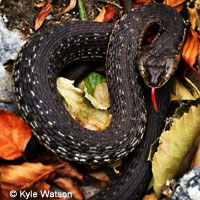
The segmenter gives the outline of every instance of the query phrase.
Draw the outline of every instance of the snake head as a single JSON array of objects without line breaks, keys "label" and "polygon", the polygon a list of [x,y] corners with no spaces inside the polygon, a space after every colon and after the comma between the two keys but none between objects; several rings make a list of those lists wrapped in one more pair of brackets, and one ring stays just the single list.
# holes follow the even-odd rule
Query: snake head
[{"label": "snake head", "polygon": [[178,66],[180,59],[180,55],[177,51],[176,54],[172,53],[164,55],[154,56],[149,54],[144,51],[140,51],[138,52],[137,61],[137,67],[139,71],[139,72],[143,79],[145,84],[149,87],[153,87],[158,88],[162,87],[170,78],[175,72],[178,67]]}]

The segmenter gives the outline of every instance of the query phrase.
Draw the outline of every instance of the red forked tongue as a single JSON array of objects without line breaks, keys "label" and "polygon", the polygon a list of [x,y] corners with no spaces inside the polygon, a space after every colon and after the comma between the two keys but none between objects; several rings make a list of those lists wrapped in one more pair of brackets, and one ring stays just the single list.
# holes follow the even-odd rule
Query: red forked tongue
[{"label": "red forked tongue", "polygon": [[153,106],[155,111],[158,112],[158,110],[155,96],[155,87],[152,87],[151,90],[151,98]]}]

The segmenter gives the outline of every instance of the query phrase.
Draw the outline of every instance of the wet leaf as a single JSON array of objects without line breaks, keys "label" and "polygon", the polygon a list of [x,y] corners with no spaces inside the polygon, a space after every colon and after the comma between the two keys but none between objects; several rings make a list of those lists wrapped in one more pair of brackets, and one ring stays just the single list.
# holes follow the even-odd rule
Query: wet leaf
[{"label": "wet leaf", "polygon": [[38,30],[41,26],[46,18],[53,9],[52,4],[48,2],[45,7],[43,7],[38,16],[36,19],[35,24],[35,30]]},{"label": "wet leaf", "polygon": [[15,190],[17,191],[25,189],[30,187],[35,183],[39,181],[45,180],[49,180],[55,177],[55,169],[51,166],[47,166],[40,163],[24,163],[21,165],[2,165],[0,166],[1,176],[1,189],[6,190]]},{"label": "wet leaf", "polygon": [[65,99],[64,104],[66,108],[74,118],[75,119],[82,125],[86,128],[93,130],[102,130],[106,128],[109,124],[111,120],[112,116],[106,111],[95,109],[92,105],[84,96],[84,92],[80,89],[73,86],[73,81],[66,79],[60,77],[60,78],[57,79],[57,87],[59,92],[64,98]]},{"label": "wet leaf", "polygon": [[113,20],[113,18],[115,14],[119,9],[116,8],[110,5],[106,5],[106,6],[102,8],[101,12],[99,14],[94,20],[95,21],[101,22],[105,22],[105,23],[110,21],[112,18]]},{"label": "wet leaf", "polygon": [[198,57],[199,49],[199,42],[198,33],[195,31],[190,27],[189,27],[187,31],[186,40],[182,50],[182,56],[185,61],[189,66],[192,69],[200,76],[197,71],[193,66],[196,61],[197,55]]},{"label": "wet leaf", "polygon": [[165,185],[166,180],[170,180],[170,179],[179,177],[185,172],[190,164],[189,161],[193,155],[194,152],[192,148],[195,140],[199,134],[200,126],[200,105],[197,107],[193,106],[190,108],[188,113],[184,113],[181,118],[174,121],[169,131],[163,132],[160,138],[159,143],[158,151],[154,155],[152,164],[153,178],[153,184],[154,190],[157,196],[160,197],[162,187]]},{"label": "wet leaf", "polygon": [[76,6],[77,2],[77,0],[70,0],[70,2],[68,6],[66,6],[68,7],[64,9],[61,13],[62,14],[69,12]]},{"label": "wet leaf", "polygon": [[0,110],[0,157],[7,160],[12,160],[19,157],[23,156],[23,150],[25,149],[26,145],[31,137],[31,130],[28,125],[24,122],[22,118],[15,115],[15,114],[7,112],[3,110]]},{"label": "wet leaf", "polygon": [[72,194],[73,198],[77,199],[78,200],[82,200],[83,198],[82,192],[81,191],[72,180],[73,179],[71,179],[67,177],[63,178],[57,178],[54,180],[53,181],[55,184],[65,191],[73,193]]},{"label": "wet leaf", "polygon": [[163,4],[169,5],[170,6],[174,8],[179,12],[183,9],[183,2],[184,4],[185,0],[164,0]]}]

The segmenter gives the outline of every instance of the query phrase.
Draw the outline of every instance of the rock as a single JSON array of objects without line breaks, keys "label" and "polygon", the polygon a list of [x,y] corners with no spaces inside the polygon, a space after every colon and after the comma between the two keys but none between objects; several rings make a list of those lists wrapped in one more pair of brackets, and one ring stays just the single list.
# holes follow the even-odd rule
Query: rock
[{"label": "rock", "polygon": [[200,166],[193,169],[187,173],[181,178],[177,181],[174,191],[171,197],[172,200],[200,200]]}]

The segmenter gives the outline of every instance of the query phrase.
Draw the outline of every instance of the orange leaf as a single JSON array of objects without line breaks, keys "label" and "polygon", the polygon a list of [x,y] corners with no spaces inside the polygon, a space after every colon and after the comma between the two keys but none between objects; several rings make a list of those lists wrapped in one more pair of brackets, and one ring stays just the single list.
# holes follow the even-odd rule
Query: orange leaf
[{"label": "orange leaf", "polygon": [[112,18],[113,20],[113,18],[115,14],[115,13],[119,10],[110,5],[107,5],[104,7],[103,8],[99,14],[94,20],[94,21],[103,22],[109,22]]},{"label": "orange leaf", "polygon": [[22,118],[15,115],[15,114],[7,112],[3,110],[0,110],[0,157],[7,160],[12,160],[21,156],[23,156],[22,152],[27,143],[31,137],[31,130],[28,125],[24,122]]},{"label": "orange leaf", "polygon": [[164,0],[163,4],[170,5],[168,6],[174,7],[179,13],[183,8],[183,2],[184,4],[185,0]]},{"label": "orange leaf", "polygon": [[187,31],[186,40],[185,44],[184,45],[182,51],[182,56],[185,61],[189,66],[190,68],[194,69],[193,66],[196,61],[197,55],[198,57],[199,49],[199,42],[198,33],[195,31],[190,27],[189,27]]},{"label": "orange leaf", "polygon": [[53,8],[51,3],[47,3],[45,7],[43,7],[38,16],[36,19],[35,24],[35,30],[38,30],[43,23],[45,19],[49,14],[51,11],[52,13]]},{"label": "orange leaf", "polygon": [[35,183],[42,180],[49,180],[55,177],[55,169],[51,166],[44,165],[40,163],[25,163],[21,165],[2,165],[0,166],[1,176],[1,189],[4,190],[15,190],[17,191],[25,189],[30,187]]}]

